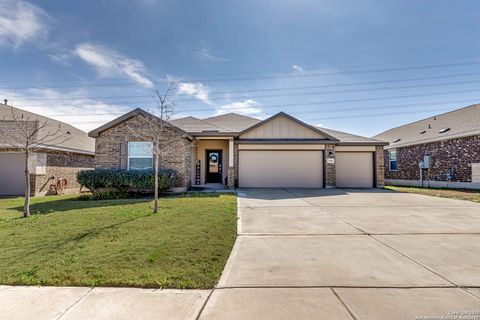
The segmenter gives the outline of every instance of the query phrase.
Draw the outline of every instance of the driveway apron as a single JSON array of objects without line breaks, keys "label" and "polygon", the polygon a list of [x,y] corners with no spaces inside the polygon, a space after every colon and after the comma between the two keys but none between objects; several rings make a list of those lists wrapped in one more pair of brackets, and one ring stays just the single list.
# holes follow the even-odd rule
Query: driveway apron
[{"label": "driveway apron", "polygon": [[480,253],[480,205],[470,202],[399,193],[375,189],[359,190],[337,189],[239,189],[238,194],[238,237],[218,285],[207,302],[200,319],[411,319],[417,316],[443,316],[452,311],[480,311],[478,289],[469,287],[479,287]]}]

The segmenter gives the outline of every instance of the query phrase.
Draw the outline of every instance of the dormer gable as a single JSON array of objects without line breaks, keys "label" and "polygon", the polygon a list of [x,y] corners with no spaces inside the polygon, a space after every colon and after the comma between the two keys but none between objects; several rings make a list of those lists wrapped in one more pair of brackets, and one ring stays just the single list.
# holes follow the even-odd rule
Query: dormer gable
[{"label": "dormer gable", "polygon": [[338,140],[316,128],[305,123],[283,112],[277,114],[263,121],[262,121],[240,133],[240,139],[252,139],[291,140]]}]

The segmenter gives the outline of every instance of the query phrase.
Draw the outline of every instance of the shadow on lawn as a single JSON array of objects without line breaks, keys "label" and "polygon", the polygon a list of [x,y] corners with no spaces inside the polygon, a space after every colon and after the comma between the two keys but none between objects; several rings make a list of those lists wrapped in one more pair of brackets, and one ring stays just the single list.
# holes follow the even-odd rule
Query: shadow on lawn
[{"label": "shadow on lawn", "polygon": [[[53,213],[58,212],[64,212],[74,210],[85,209],[126,205],[137,203],[142,203],[149,202],[153,199],[148,198],[136,199],[105,200],[80,200],[76,198],[70,199],[61,199],[43,202],[35,203],[30,204],[30,210],[32,215],[36,215]],[[7,209],[23,212],[23,206],[15,206]]]},{"label": "shadow on lawn", "polygon": [[[59,199],[48,201],[43,201],[36,203],[35,202],[30,205],[30,210],[32,215],[41,215],[59,212],[64,212],[74,210],[117,206],[141,203],[145,203],[153,201],[153,197],[147,196],[148,197],[121,199],[109,200],[80,200],[79,198]],[[222,195],[221,193],[187,192],[183,194],[165,194],[160,197],[159,202],[163,199],[180,198],[209,198],[218,197]],[[23,205],[12,207],[7,209],[11,210],[15,210],[19,212],[23,212]]]}]

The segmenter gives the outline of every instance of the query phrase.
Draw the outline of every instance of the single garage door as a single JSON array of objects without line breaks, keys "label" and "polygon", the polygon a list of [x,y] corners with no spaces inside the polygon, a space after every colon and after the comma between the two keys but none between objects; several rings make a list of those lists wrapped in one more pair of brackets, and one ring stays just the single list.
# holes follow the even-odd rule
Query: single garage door
[{"label": "single garage door", "polygon": [[4,196],[7,195],[22,195],[24,192],[24,176],[25,156],[20,153],[0,153],[0,195]]},{"label": "single garage door", "polygon": [[373,182],[374,178],[373,171],[373,152],[336,152],[335,158],[336,158],[336,187],[353,188],[369,188],[373,187]]},{"label": "single garage door", "polygon": [[322,151],[295,151],[287,150],[283,151],[261,150],[239,150],[239,187],[305,187],[318,188],[323,186],[323,155]]}]

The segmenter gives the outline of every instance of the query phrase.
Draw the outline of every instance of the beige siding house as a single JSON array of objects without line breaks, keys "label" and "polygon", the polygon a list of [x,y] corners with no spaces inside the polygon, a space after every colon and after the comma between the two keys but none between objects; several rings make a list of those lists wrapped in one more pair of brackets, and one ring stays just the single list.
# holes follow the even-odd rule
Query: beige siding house
[{"label": "beige siding house", "polygon": [[63,191],[69,193],[79,192],[81,186],[77,183],[76,175],[79,170],[92,169],[94,164],[94,139],[88,137],[87,133],[65,123],[0,103],[0,196],[14,196],[23,194],[25,186],[25,154],[15,146],[19,129],[14,120],[13,113],[16,119],[26,119],[30,126],[35,126],[46,121],[48,125],[38,134],[43,135],[49,131],[55,132],[60,125],[61,130],[58,134],[58,139],[50,139],[44,144],[38,147],[37,151],[29,157],[30,184],[32,196],[55,194],[58,180],[66,181],[66,186]]},{"label": "beige siding house", "polygon": [[[285,113],[281,112],[267,119],[262,120],[232,113],[203,119],[187,117],[171,121],[163,138],[165,148],[161,166],[174,169],[179,173],[181,186],[190,187],[226,186],[231,187],[291,187],[322,188],[329,187],[362,188],[383,187],[383,147],[387,144],[382,141],[309,125]],[[128,128],[144,121],[135,120],[139,117],[147,117],[153,121],[161,120],[140,109],[136,109],[89,133],[96,141],[95,168],[147,169],[152,167],[153,154],[148,141],[141,141],[125,128],[125,122],[129,123]],[[142,146],[143,154],[137,151]],[[144,166],[137,166],[141,161]]]}]

